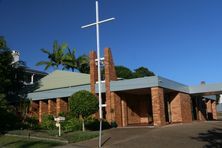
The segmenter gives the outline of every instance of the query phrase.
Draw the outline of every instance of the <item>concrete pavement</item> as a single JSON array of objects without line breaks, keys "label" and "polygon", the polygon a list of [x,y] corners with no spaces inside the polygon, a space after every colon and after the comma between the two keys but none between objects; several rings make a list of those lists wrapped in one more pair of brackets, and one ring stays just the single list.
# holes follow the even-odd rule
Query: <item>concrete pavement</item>
[{"label": "concrete pavement", "polygon": [[[149,148],[179,148],[177,147],[184,148],[200,148],[204,147],[209,148],[211,147],[222,148],[222,121],[207,121],[205,122],[195,122],[184,124],[175,124],[164,126],[165,127],[153,128],[142,127],[136,128],[120,128],[108,130],[104,131],[103,136],[103,147],[106,148]],[[98,147],[98,137],[87,141],[76,143],[65,145],[66,148],[71,147],[87,148]]]}]

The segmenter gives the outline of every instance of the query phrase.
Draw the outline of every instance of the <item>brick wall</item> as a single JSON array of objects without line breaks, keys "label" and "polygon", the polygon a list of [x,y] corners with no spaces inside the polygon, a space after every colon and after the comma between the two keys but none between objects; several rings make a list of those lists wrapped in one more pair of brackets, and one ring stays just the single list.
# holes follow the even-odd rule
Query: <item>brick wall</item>
[{"label": "brick wall", "polygon": [[171,121],[174,122],[190,122],[192,121],[191,106],[191,98],[188,94],[182,93],[171,94],[171,99],[172,99],[170,103],[171,111]]},{"label": "brick wall", "polygon": [[48,107],[47,100],[40,100],[39,103],[39,120],[40,124],[42,121],[42,117],[44,114],[48,114]]},{"label": "brick wall", "polygon": [[112,56],[111,52],[109,48],[105,48],[104,51],[104,56],[105,60],[104,58],[105,70],[105,80],[106,96],[106,119],[109,123],[110,122],[115,119],[112,118],[112,110],[115,110],[115,98],[111,99],[110,82],[112,80],[117,80],[114,64],[112,57]]},{"label": "brick wall", "polygon": [[31,116],[36,116],[38,119],[39,113],[39,101],[31,101],[31,104],[29,110]]},{"label": "brick wall", "polygon": [[212,109],[212,105],[211,100],[206,100],[205,104],[206,102],[206,106],[207,118],[209,120],[211,120],[213,119]]},{"label": "brick wall", "polygon": [[112,107],[113,109],[111,113],[111,115],[114,122],[115,120],[117,124],[119,124],[117,125],[121,127],[122,125],[122,113],[121,102],[121,98],[117,93],[113,92],[111,92],[111,100],[115,101],[114,102],[114,106]]},{"label": "brick wall", "polygon": [[151,88],[152,103],[152,107],[153,115],[154,126],[158,126],[165,125],[166,123],[165,117],[164,100],[164,93],[163,88],[155,87],[153,88]]},{"label": "brick wall", "polygon": [[98,69],[95,61],[97,57],[96,53],[95,51],[91,51],[89,55],[90,61],[90,83],[91,91],[94,95],[95,93],[95,86],[97,80],[98,82],[98,73],[97,69]]},{"label": "brick wall", "polygon": [[213,119],[216,120],[218,119],[217,116],[216,101],[212,100],[212,109]]},{"label": "brick wall", "polygon": [[128,125],[128,121],[127,110],[127,106],[125,98],[122,97],[121,102],[122,118],[122,126],[124,127]]},{"label": "brick wall", "polygon": [[127,103],[127,105],[128,109],[127,107],[128,113],[127,111],[128,119],[128,124],[137,124],[141,122],[140,113],[140,106],[139,108],[140,103],[135,96],[131,95],[127,95],[126,99]]},{"label": "brick wall", "polygon": [[56,112],[57,114],[56,109],[56,99],[49,99],[48,102],[48,114],[51,115],[55,115],[56,117]]},{"label": "brick wall", "polygon": [[58,117],[59,113],[63,112],[67,112],[68,110],[68,102],[67,98],[57,98],[56,101],[56,113]]}]

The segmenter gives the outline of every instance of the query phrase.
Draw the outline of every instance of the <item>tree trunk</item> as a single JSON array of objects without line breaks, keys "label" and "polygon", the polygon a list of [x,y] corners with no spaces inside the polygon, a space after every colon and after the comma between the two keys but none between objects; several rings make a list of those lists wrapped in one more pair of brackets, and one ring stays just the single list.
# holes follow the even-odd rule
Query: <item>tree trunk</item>
[{"label": "tree trunk", "polygon": [[80,115],[80,119],[82,122],[82,129],[83,133],[85,130],[85,126],[84,117],[83,119],[82,115]]}]

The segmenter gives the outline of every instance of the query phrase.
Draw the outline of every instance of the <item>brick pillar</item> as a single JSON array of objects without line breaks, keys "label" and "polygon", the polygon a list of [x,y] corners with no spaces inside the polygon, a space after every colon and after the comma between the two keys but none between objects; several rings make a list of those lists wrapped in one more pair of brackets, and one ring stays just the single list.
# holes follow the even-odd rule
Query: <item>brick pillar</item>
[{"label": "brick pillar", "polygon": [[44,114],[48,114],[48,106],[47,101],[44,100],[40,100],[39,103],[39,120],[40,124],[42,121],[42,117]]},{"label": "brick pillar", "polygon": [[39,101],[31,101],[31,104],[29,110],[29,115],[32,116],[36,116],[38,119],[39,113]]},{"label": "brick pillar", "polygon": [[111,92],[111,100],[114,100],[114,105],[111,107],[116,109],[113,109],[113,114],[111,111],[112,119],[114,119],[119,127],[122,127],[123,123],[122,125],[122,110],[121,101],[121,97],[117,94],[115,92]]},{"label": "brick pillar", "polygon": [[206,100],[205,105],[206,103],[206,105],[207,119],[210,120],[212,120],[213,119],[212,108],[211,100]]},{"label": "brick pillar", "polygon": [[66,98],[57,98],[56,101],[56,114],[58,117],[59,113],[63,112],[67,112],[68,108],[68,104],[66,100],[64,99]]},{"label": "brick pillar", "polygon": [[112,57],[112,56],[111,52],[109,48],[105,48],[104,51],[104,56],[105,60],[104,58],[105,70],[105,80],[106,96],[106,119],[109,123],[110,122],[113,120],[111,111],[114,110],[115,110],[114,101],[115,100],[111,99],[110,82],[112,80],[117,80],[114,64]]},{"label": "brick pillar", "polygon": [[48,114],[51,115],[56,115],[56,100],[54,99],[49,99],[48,102]]},{"label": "brick pillar", "polygon": [[127,115],[127,106],[126,102],[124,98],[122,98],[121,103],[122,117],[122,126],[124,127],[128,125],[127,120],[128,122]]},{"label": "brick pillar", "polygon": [[216,120],[218,119],[217,116],[216,101],[212,100],[212,109],[213,119]]},{"label": "brick pillar", "polygon": [[171,97],[174,96],[173,97],[170,103],[171,111],[171,118],[172,122],[192,122],[191,104],[191,99],[190,95],[183,93],[177,93],[173,95],[171,95]]},{"label": "brick pillar", "polygon": [[95,51],[91,51],[89,55],[90,61],[90,85],[91,91],[94,95],[96,93],[95,90],[95,86],[96,82],[98,79],[98,73],[97,66],[95,61],[97,57],[96,53]]},{"label": "brick pillar", "polygon": [[156,87],[152,87],[154,88],[151,88],[152,102],[152,106],[153,116],[154,126],[158,126],[165,125],[166,123],[165,117],[164,100],[164,93],[163,88]]}]

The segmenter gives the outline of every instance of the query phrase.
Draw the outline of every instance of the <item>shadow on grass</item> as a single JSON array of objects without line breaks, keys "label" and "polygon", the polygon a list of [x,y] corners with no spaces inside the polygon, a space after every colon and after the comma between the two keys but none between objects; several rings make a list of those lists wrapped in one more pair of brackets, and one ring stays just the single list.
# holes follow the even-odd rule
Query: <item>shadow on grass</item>
[{"label": "shadow on grass", "polygon": [[63,145],[62,143],[56,142],[47,141],[39,140],[34,140],[22,138],[12,137],[7,137],[7,140],[6,138],[4,144],[0,145],[0,147],[8,147],[23,148],[29,147],[30,148],[38,148],[36,147],[46,148],[50,147]]},{"label": "shadow on grass", "polygon": [[216,128],[212,129],[207,131],[208,132],[203,133],[199,133],[198,137],[193,137],[191,138],[199,141],[208,142],[204,147],[205,148],[213,148],[211,147],[218,148],[222,148],[222,128]]}]

